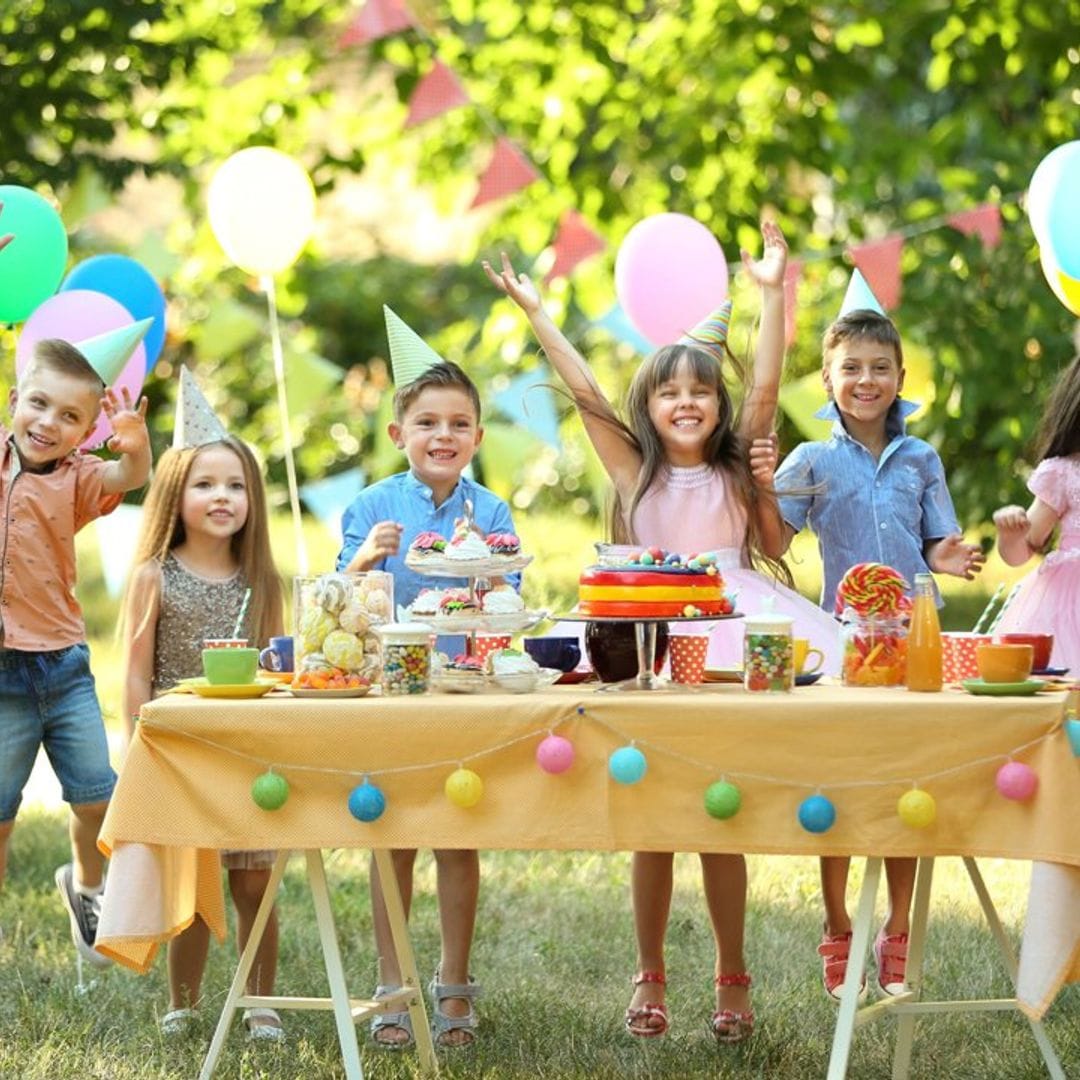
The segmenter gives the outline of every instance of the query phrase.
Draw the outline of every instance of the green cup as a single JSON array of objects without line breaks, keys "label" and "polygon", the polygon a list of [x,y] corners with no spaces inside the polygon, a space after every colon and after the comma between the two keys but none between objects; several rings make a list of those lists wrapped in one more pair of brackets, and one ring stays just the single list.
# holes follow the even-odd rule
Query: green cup
[{"label": "green cup", "polygon": [[230,685],[251,684],[255,682],[258,663],[259,650],[254,648],[208,648],[202,650],[202,660],[205,675],[209,683],[217,685]]}]

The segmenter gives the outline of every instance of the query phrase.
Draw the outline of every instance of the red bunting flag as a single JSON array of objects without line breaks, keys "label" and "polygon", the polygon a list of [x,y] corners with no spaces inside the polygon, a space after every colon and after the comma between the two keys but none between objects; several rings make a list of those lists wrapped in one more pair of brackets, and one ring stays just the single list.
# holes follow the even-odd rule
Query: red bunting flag
[{"label": "red bunting flag", "polygon": [[966,235],[978,235],[987,249],[993,249],[1001,242],[1002,230],[1000,207],[995,204],[987,204],[973,209],[952,214],[946,219],[949,225]]},{"label": "red bunting flag", "polygon": [[548,284],[557,277],[566,276],[580,263],[590,257],[603,251],[606,245],[602,237],[592,230],[577,211],[567,210],[560,220],[557,233],[552,245],[555,252],[555,261],[544,278],[544,284]]},{"label": "red bunting flag", "polygon": [[790,259],[786,265],[783,284],[785,303],[785,344],[790,347],[795,338],[796,328],[797,302],[797,290],[801,276],[802,264],[800,259]]},{"label": "red bunting flag", "polygon": [[508,138],[501,136],[497,140],[492,157],[480,180],[478,189],[471,205],[474,208],[509,195],[526,187],[539,178],[539,174],[532,164]]},{"label": "red bunting flag", "polygon": [[440,61],[436,60],[433,67],[417,84],[410,99],[409,110],[405,126],[410,127],[418,125],[453,109],[470,103],[470,99],[452,70]]},{"label": "red bunting flag", "polygon": [[339,47],[343,48],[368,43],[401,31],[415,25],[413,20],[402,0],[366,0],[365,4],[339,39]]},{"label": "red bunting flag", "polygon": [[901,292],[900,258],[903,245],[903,237],[897,233],[879,240],[852,247],[848,251],[855,265],[862,273],[874,294],[885,309],[890,310],[898,305]]}]

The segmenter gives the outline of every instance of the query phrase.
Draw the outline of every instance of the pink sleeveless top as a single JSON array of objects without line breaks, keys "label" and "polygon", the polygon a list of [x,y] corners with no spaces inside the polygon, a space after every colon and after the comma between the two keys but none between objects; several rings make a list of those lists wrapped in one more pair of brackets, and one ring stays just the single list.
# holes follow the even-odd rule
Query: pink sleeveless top
[{"label": "pink sleeveless top", "polygon": [[685,554],[725,549],[742,549],[747,526],[746,513],[733,492],[723,471],[707,464],[692,467],[664,466],[639,503],[630,522],[630,530],[636,544],[655,546]]}]

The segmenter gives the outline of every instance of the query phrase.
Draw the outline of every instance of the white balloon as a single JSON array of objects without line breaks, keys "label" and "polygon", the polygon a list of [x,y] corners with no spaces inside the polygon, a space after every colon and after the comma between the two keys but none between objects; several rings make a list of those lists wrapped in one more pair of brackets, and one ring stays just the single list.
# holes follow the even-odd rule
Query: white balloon
[{"label": "white balloon", "polygon": [[286,155],[268,147],[251,147],[235,153],[222,164],[213,177],[208,192],[210,225],[229,259],[241,268],[260,275],[272,274],[287,268],[296,260],[312,233],[315,215],[315,192],[311,181],[303,167]]},{"label": "white balloon", "polygon": [[1071,159],[1072,155],[1080,153],[1080,139],[1060,145],[1051,151],[1042,159],[1032,175],[1025,201],[1025,205],[1034,234],[1040,245],[1046,247],[1049,238],[1048,217],[1060,174],[1066,162]]}]

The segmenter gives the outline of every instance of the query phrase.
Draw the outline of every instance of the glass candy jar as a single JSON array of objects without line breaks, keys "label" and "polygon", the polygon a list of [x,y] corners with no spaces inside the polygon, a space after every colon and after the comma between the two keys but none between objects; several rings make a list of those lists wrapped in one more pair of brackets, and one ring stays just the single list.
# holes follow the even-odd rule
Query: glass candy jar
[{"label": "glass candy jar", "polygon": [[843,651],[842,672],[843,684],[851,686],[900,686],[905,684],[908,628],[902,616],[862,615],[847,607],[842,616],[841,638]]},{"label": "glass candy jar", "polygon": [[394,608],[392,575],[381,570],[350,574],[332,573],[315,576],[294,577],[294,643],[296,671],[358,674],[371,682],[378,681],[381,669],[381,650],[376,628],[392,620]]},{"label": "glass candy jar", "polygon": [[788,692],[794,689],[793,621],[791,617],[770,612],[745,617],[744,625],[744,686],[748,691],[763,692]]},{"label": "glass candy jar", "polygon": [[382,645],[382,663],[381,686],[384,695],[398,695],[424,693],[429,687],[434,629],[427,624],[410,622],[406,623],[389,623],[379,628],[378,632]]}]

